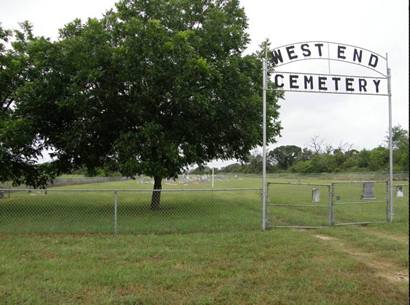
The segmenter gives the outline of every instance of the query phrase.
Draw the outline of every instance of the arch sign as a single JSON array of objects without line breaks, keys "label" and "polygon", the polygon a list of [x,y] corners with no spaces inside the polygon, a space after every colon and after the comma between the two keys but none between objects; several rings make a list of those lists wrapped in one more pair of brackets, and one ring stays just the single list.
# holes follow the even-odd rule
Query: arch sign
[{"label": "arch sign", "polygon": [[[278,47],[266,54],[263,63],[263,185],[262,208],[262,229],[266,229],[266,111],[267,71],[267,61],[274,63],[275,69],[292,63],[309,60],[324,60],[328,62],[328,73],[313,73],[308,71],[302,72],[278,71],[273,72],[272,79],[276,89],[287,92],[314,93],[384,96],[388,96],[389,130],[389,184],[388,209],[388,221],[391,222],[393,217],[393,169],[392,136],[391,81],[391,73],[388,64],[388,55],[384,56],[367,49],[347,44],[324,41],[309,41],[305,42],[299,42]],[[341,62],[360,66],[368,69],[372,75],[365,76],[361,75],[353,75],[331,74],[331,61]]]},{"label": "arch sign", "polygon": [[326,74],[308,73],[296,72],[275,72],[273,76],[273,80],[276,86],[284,91],[291,91],[322,93],[347,94],[376,95],[388,96],[387,71],[387,58],[381,55],[366,49],[344,44],[329,42],[316,41],[318,42],[304,42],[287,45],[275,49],[269,54],[276,68],[296,62],[306,60],[323,60],[344,62],[361,66],[374,71],[378,76],[338,75]]}]

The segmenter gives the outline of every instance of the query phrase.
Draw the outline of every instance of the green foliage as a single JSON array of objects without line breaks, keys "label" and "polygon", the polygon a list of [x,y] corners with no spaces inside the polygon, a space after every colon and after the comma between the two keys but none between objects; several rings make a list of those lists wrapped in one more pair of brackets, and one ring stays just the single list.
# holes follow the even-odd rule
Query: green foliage
[{"label": "green foliage", "polygon": [[369,155],[368,168],[372,171],[383,169],[386,170],[387,168],[389,158],[389,154],[388,149],[387,149],[383,147],[378,147],[370,151]]},{"label": "green foliage", "polygon": [[[213,159],[245,159],[250,150],[261,143],[262,118],[261,113],[261,60],[257,54],[243,56],[243,52],[249,40],[246,30],[247,24],[245,13],[237,1],[197,0],[158,1],[122,0],[101,19],[89,19],[84,23],[77,19],[60,29],[60,37],[55,43],[41,37],[33,37],[29,23],[23,25],[24,31],[16,33],[17,39],[12,49],[18,61],[29,67],[15,88],[8,88],[15,95],[13,115],[28,123],[30,131],[25,133],[28,148],[36,140],[37,152],[47,148],[53,151],[55,173],[68,172],[84,166],[89,174],[96,174],[98,168],[111,168],[129,176],[144,174],[161,178],[173,178],[192,164],[202,165]],[[272,142],[280,132],[276,91],[268,93],[268,141]],[[16,69],[11,63],[7,71],[13,75],[13,69],[22,70],[18,64]],[[1,35],[8,38],[7,33],[2,30]],[[39,156],[32,154],[33,161]]]},{"label": "green foliage", "polygon": [[[308,148],[302,148],[292,145],[277,147],[268,153],[267,164],[267,172],[273,172],[279,170],[300,173],[316,173],[329,172],[331,173],[347,171],[387,171],[389,159],[389,151],[387,147],[380,146],[370,150],[365,149],[359,150],[351,149],[333,148],[329,145],[324,151],[317,142],[313,152]],[[409,147],[408,132],[399,126],[393,127],[393,151],[394,171],[399,172],[408,172],[409,168]],[[262,169],[262,157],[259,155],[253,157],[247,163],[231,165],[224,168],[220,171],[228,172],[249,173],[260,173]],[[260,160],[259,164],[254,160]]]},{"label": "green foliage", "polygon": [[312,164],[311,160],[302,160],[295,162],[295,163],[290,169],[291,172],[300,173],[312,173],[316,172],[316,170],[312,165]]},{"label": "green foliage", "polygon": [[271,158],[271,163],[277,164],[277,166],[281,169],[286,169],[293,165],[294,162],[299,159],[302,153],[302,149],[300,147],[293,145],[287,145],[285,146],[280,146],[276,148],[269,152],[268,157],[269,158]]},{"label": "green foliage", "polygon": [[393,160],[395,161],[395,165],[399,171],[409,171],[409,138],[408,131],[404,129],[400,126],[393,127],[393,140],[394,156]]},{"label": "green foliage", "polygon": [[[84,23],[77,19],[60,29],[60,38],[55,42],[31,36],[20,45],[30,63],[30,74],[18,88],[18,96],[15,101],[17,115],[28,122],[44,148],[52,148],[58,171],[67,171],[84,166],[92,173],[108,164],[128,176],[143,174],[160,178],[173,178],[192,164],[202,165],[213,159],[245,159],[251,149],[261,144],[262,117],[261,112],[261,60],[257,54],[243,56],[243,52],[249,40],[246,30],[247,25],[245,13],[237,1],[195,0],[160,1],[124,0],[117,3],[116,10],[109,11],[102,19],[90,19]],[[279,132],[277,97],[275,92],[268,92],[268,141],[272,143]]]},{"label": "green foliage", "polygon": [[[219,170],[219,172],[230,173],[256,174],[261,174],[262,172],[262,166],[263,162],[262,155],[257,154],[255,155],[250,155],[244,160],[247,160],[240,163],[236,163],[226,166]],[[277,167],[273,164],[267,160],[266,168],[267,172],[268,172],[272,173],[277,171]]]},{"label": "green foliage", "polygon": [[51,170],[51,165],[39,165],[35,162],[40,155],[44,147],[31,123],[29,119],[20,115],[15,111],[19,97],[23,94],[22,88],[25,84],[26,80],[32,77],[33,71],[27,52],[27,47],[29,43],[33,42],[33,36],[31,30],[31,26],[27,21],[21,24],[22,31],[13,31],[3,29],[0,25],[0,181],[11,181],[15,184],[24,184],[31,185],[36,187],[45,185],[50,176]]}]

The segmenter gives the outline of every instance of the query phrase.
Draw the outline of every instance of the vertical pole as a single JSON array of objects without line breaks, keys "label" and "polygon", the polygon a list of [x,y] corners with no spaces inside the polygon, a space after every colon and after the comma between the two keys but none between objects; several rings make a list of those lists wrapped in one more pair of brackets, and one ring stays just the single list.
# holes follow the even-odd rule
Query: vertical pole
[{"label": "vertical pole", "polygon": [[389,207],[389,179],[387,179],[385,184],[386,200],[386,221],[389,222],[390,220],[389,214],[390,216]]},{"label": "vertical pole", "polygon": [[212,168],[212,175],[211,180],[212,190],[214,187],[214,168]]},{"label": "vertical pole", "polygon": [[335,224],[334,209],[334,183],[330,183],[332,184],[329,187],[329,225],[332,226]]},{"label": "vertical pole", "polygon": [[262,192],[262,230],[266,230],[266,108],[267,74],[267,59],[266,61],[267,54],[267,50],[265,45],[265,57],[263,60],[263,153],[262,151],[263,157],[263,163]]},{"label": "vertical pole", "polygon": [[117,224],[117,218],[118,202],[118,193],[116,190],[114,193],[114,234],[116,235],[118,233]]},{"label": "vertical pole", "polygon": [[392,106],[391,95],[392,97],[391,90],[391,71],[388,65],[388,55],[386,52],[386,65],[387,71],[388,93],[388,101],[389,123],[389,222],[391,223],[393,220],[394,213],[393,200],[393,141],[392,136],[393,138],[392,129]]},{"label": "vertical pole", "polygon": [[332,205],[331,203],[332,197],[331,192],[332,194],[331,187],[329,184],[328,189],[328,225],[331,226],[332,224],[331,206]]}]

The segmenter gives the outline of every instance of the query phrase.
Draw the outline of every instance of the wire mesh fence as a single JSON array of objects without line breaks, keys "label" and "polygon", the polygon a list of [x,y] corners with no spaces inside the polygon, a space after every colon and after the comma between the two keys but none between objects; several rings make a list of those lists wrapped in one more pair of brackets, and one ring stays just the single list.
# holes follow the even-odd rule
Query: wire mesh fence
[{"label": "wire mesh fence", "polygon": [[329,222],[329,207],[330,185],[303,183],[288,183],[272,182],[268,184],[268,210],[267,214],[268,220],[268,226],[274,227],[289,226],[326,226]]},{"label": "wire mesh fence", "polygon": [[153,191],[160,194],[160,207],[155,210],[151,209],[153,190],[65,190],[59,189],[37,190],[24,190],[2,189],[0,203],[0,232],[31,233],[43,232],[58,233],[142,233],[209,232],[247,230],[259,229],[260,219],[260,189],[245,189],[231,189],[169,190]]},{"label": "wire mesh fence", "polygon": [[389,209],[388,194],[388,186],[387,182],[379,181],[351,181],[349,182],[339,182],[333,183],[333,198],[334,220],[334,225],[340,225],[354,223],[388,222]]},{"label": "wire mesh fence", "polygon": [[[268,203],[267,208],[268,226],[273,227],[318,227],[336,225],[361,224],[387,222],[389,218],[389,211],[388,184],[384,181],[340,181],[327,184],[311,183],[300,183],[268,182]],[[394,194],[393,209],[395,222],[403,222],[408,221],[408,208],[409,204],[408,183],[398,181],[393,184]]]},{"label": "wire mesh fence", "polygon": [[[260,176],[240,177],[234,176],[216,181],[220,188],[209,189],[208,183],[190,178],[191,184],[166,184],[161,193],[160,209],[151,210],[152,185],[147,182],[124,181],[109,183],[56,187],[43,190],[7,188],[0,189],[0,232],[33,233],[160,233],[221,232],[244,230],[261,230],[261,189],[254,186],[260,186]],[[371,181],[363,179],[359,181],[328,181],[320,179],[308,179],[305,184],[297,179],[290,180],[281,178],[268,183],[267,225],[271,227],[318,227],[332,225],[385,222],[387,217],[387,185],[385,181]],[[408,222],[408,181],[395,180],[394,183],[393,222]],[[230,185],[241,186],[231,189]]]}]

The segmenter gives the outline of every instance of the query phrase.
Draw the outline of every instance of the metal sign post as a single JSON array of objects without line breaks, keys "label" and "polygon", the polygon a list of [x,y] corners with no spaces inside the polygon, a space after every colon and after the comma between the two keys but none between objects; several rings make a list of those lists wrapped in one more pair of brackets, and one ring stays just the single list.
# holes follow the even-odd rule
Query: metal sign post
[{"label": "metal sign post", "polygon": [[265,57],[263,60],[263,153],[262,151],[263,156],[263,160],[262,195],[262,230],[266,230],[266,200],[267,196],[266,192],[267,187],[266,182],[266,102],[267,80],[267,69],[266,48],[265,51]]},{"label": "metal sign post", "polygon": [[392,112],[391,89],[391,71],[388,65],[388,55],[386,52],[386,61],[388,88],[388,102],[389,124],[389,178],[389,184],[388,182],[389,188],[389,210],[388,208],[389,214],[388,221],[391,223],[393,220],[394,211],[393,206],[393,147],[392,120]]}]

